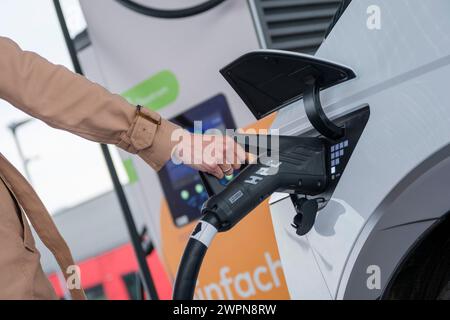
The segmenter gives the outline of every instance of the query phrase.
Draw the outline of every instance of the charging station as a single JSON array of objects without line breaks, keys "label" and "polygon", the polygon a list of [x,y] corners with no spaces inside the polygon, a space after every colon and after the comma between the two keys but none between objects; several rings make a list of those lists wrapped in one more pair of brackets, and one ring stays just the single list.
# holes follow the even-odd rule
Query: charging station
[{"label": "charging station", "polygon": [[[86,75],[90,78],[125,96],[131,103],[144,105],[158,112],[163,116],[190,130],[194,129],[193,121],[202,120],[204,128],[243,128],[256,121],[239,97],[217,71],[226,64],[247,52],[260,48],[260,42],[251,7],[247,1],[226,1],[203,13],[184,18],[170,19],[151,17],[125,6],[119,1],[104,3],[93,1],[80,1],[88,26],[90,45],[77,53]],[[267,201],[256,210],[254,215],[233,232],[235,240],[219,239],[220,248],[210,250],[199,283],[196,297],[200,299],[284,299],[289,298],[270,219]],[[120,151],[131,185],[127,190],[138,202],[129,203],[134,212],[145,212],[144,220],[154,244],[164,262],[169,275],[174,279],[186,242],[201,213],[201,206],[208,196],[197,173],[184,166],[175,166],[170,163],[157,174],[138,158]],[[152,6],[169,9],[184,8],[202,1],[162,1],[151,1]],[[269,117],[253,127],[269,128],[273,117]],[[260,232],[256,235],[249,231],[255,228]]]},{"label": "charging station", "polygon": [[[322,157],[325,179],[313,187],[290,183],[279,188],[268,188],[258,197],[236,216],[228,216],[229,210],[214,214],[221,219],[208,221],[218,231],[230,231],[217,237],[201,265],[176,286],[186,287],[183,294],[174,298],[221,299],[373,299],[402,297],[412,294],[408,282],[412,274],[423,279],[415,292],[426,292],[433,298],[445,294],[445,287],[428,288],[428,283],[445,283],[446,273],[435,271],[448,268],[439,257],[448,253],[442,239],[448,232],[449,191],[449,126],[448,91],[445,86],[449,70],[450,42],[449,3],[445,0],[435,0],[431,6],[419,0],[351,1],[322,45],[323,31],[327,29],[330,19],[300,28],[288,36],[277,29],[286,11],[269,0],[265,7],[256,1],[223,1],[198,15],[176,19],[150,17],[120,1],[113,1],[107,5],[92,1],[81,1],[88,25],[91,46],[78,54],[88,77],[125,96],[130,102],[144,104],[192,131],[194,120],[203,120],[207,127],[247,127],[279,129],[281,136],[305,139],[324,139]],[[245,169],[226,187],[208,195],[198,176],[186,168],[171,168],[170,164],[158,174],[154,174],[139,159],[121,154],[133,185],[129,190],[140,200],[132,205],[141,209],[153,240],[174,280],[186,244],[204,208],[231,189],[252,167]],[[418,256],[423,257],[431,246],[441,253],[430,257],[429,272],[413,268]],[[153,5],[173,9],[189,4],[198,5],[201,1],[174,1],[174,6],[155,0]],[[191,237],[203,243],[201,227],[197,227]],[[312,35],[309,42],[294,37],[302,32]],[[329,5],[328,18],[334,15],[337,7]],[[269,46],[283,51],[254,51]],[[289,54],[286,50],[301,51],[311,55]],[[294,7],[302,8],[303,1],[293,1]],[[196,247],[199,256],[203,256],[207,250]],[[223,68],[225,79],[218,73]],[[374,17],[381,20],[373,24]]]}]

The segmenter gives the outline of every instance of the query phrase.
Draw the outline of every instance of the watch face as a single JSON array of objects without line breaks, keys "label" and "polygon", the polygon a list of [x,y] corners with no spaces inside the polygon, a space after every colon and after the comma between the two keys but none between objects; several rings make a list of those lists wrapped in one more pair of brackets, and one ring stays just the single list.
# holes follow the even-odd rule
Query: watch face
[{"label": "watch face", "polygon": [[[200,177],[197,171],[185,165],[176,165],[170,160],[163,169],[158,174],[174,223],[177,227],[181,227],[199,218],[201,214],[201,208],[204,202],[208,199],[208,195],[203,185]],[[184,113],[170,120],[189,131],[194,132],[194,121],[202,121],[202,132],[195,133],[203,133],[210,129],[218,129],[223,132],[227,129],[235,129],[235,123],[232,117],[228,104],[224,95],[220,94],[190,109]],[[221,183],[225,185],[230,179],[230,177],[222,179]]]}]

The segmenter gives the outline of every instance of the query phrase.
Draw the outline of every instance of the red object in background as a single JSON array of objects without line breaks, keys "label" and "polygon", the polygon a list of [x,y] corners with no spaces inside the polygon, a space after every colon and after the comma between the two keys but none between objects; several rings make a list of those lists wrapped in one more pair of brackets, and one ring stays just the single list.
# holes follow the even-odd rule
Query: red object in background
[{"label": "red object in background", "polygon": [[[129,300],[133,298],[132,292],[137,292],[137,288],[132,286],[138,282],[133,281],[137,275],[138,267],[134,252],[132,246],[128,244],[82,262],[78,264],[81,270],[82,287],[86,290],[88,298],[114,300]],[[172,291],[172,286],[168,276],[155,250],[147,259],[153,280],[160,299],[165,300],[171,299]],[[54,273],[49,275],[49,279],[53,286],[57,294],[60,298],[64,297],[64,293],[57,275]]]}]

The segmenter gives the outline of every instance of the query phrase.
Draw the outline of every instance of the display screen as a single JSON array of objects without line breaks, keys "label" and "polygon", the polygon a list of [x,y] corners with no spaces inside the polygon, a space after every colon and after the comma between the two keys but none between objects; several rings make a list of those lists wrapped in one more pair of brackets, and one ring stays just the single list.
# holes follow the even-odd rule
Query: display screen
[{"label": "display screen", "polygon": [[[197,171],[185,165],[176,165],[170,160],[163,169],[159,172],[159,176],[171,213],[174,223],[177,227],[181,227],[199,218],[201,214],[201,208],[203,203],[209,198],[199,176]],[[188,130],[194,132],[194,121],[202,121],[202,132],[195,132],[196,133],[203,133],[210,129],[218,129],[223,132],[227,129],[235,129],[235,124],[228,106],[226,99],[223,95],[218,95],[192,108],[181,115],[170,120]],[[223,178],[222,184],[226,184],[233,177]]]}]

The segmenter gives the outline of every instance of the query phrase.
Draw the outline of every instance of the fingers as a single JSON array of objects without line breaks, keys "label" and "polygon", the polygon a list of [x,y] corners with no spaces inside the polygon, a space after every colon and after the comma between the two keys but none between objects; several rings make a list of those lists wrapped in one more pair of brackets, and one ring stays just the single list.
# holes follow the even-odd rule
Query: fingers
[{"label": "fingers", "polygon": [[257,156],[251,153],[247,153],[246,156],[247,158],[246,159],[247,163],[251,164],[256,162],[257,160]]},{"label": "fingers", "polygon": [[236,143],[236,152],[235,154],[240,168],[240,165],[245,163],[247,159],[247,155],[244,148],[240,145],[241,144]]},{"label": "fingers", "polygon": [[239,144],[235,142],[233,138],[227,136],[225,137],[224,150],[224,159],[226,159],[225,163],[229,165],[231,165],[234,170],[238,170],[245,161],[246,158],[245,151]]},{"label": "fingers", "polygon": [[217,178],[219,179],[223,179],[225,175],[224,172],[219,165],[209,165],[207,166],[208,170],[208,174],[209,173],[213,175]]},{"label": "fingers", "polygon": [[[202,137],[202,143],[196,145],[195,143],[185,147],[183,149],[188,149],[190,156],[194,162],[184,161],[184,164],[188,165],[198,170],[206,172],[220,179],[224,178],[225,175],[230,176],[234,173],[234,170],[238,170],[248,157],[244,149],[229,136],[213,135],[207,135]],[[186,160],[184,156],[185,151],[183,154],[183,160]]]},{"label": "fingers", "polygon": [[[240,164],[236,162],[236,157],[234,155],[234,140],[232,145],[229,140],[225,139],[222,137],[216,137],[215,144],[216,142],[216,150],[221,150],[214,153],[214,156],[209,156],[204,159],[204,163],[207,167],[209,173],[220,179],[224,178],[225,175],[229,176],[233,175],[234,171],[235,170],[240,168]],[[233,154],[232,156],[229,155]]]},{"label": "fingers", "polygon": [[222,171],[226,176],[230,176],[233,175],[235,168],[235,167],[229,164],[221,164],[219,166]]}]

